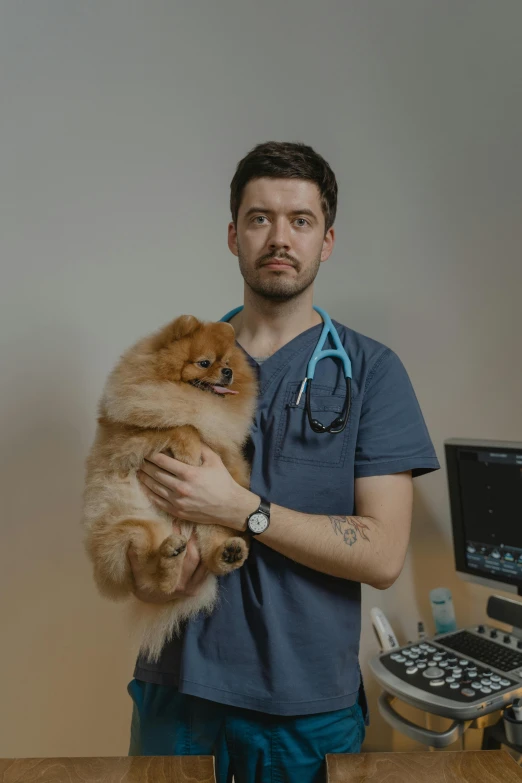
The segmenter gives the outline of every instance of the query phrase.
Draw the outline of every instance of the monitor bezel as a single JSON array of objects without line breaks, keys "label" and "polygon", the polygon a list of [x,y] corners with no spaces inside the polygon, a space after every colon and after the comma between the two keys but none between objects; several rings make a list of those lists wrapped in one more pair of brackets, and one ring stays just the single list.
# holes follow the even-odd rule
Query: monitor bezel
[{"label": "monitor bezel", "polygon": [[460,448],[478,449],[483,448],[490,451],[522,451],[522,442],[510,441],[451,438],[444,442],[447,478],[453,539],[454,560],[457,573],[464,579],[488,586],[504,585],[507,592],[515,592],[522,596],[522,579],[516,579],[505,576],[497,577],[492,574],[479,574],[467,565],[464,526],[462,511],[458,463],[457,455]]}]

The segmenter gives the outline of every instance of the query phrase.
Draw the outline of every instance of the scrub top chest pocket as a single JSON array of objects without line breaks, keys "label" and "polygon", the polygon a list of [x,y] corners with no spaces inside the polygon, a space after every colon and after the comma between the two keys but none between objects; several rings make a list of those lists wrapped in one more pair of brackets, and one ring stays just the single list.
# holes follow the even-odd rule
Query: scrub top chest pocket
[{"label": "scrub top chest pocket", "polygon": [[[346,428],[340,433],[315,433],[309,425],[304,404],[305,400],[303,394],[298,407],[296,403],[301,383],[289,382],[286,388],[282,409],[279,414],[275,450],[275,458],[282,461],[331,467],[344,465],[352,429],[355,402],[352,397],[352,405]],[[311,394],[311,408],[312,416],[324,424],[328,424],[342,413],[345,400],[345,387],[336,389],[330,386],[313,383]]]}]

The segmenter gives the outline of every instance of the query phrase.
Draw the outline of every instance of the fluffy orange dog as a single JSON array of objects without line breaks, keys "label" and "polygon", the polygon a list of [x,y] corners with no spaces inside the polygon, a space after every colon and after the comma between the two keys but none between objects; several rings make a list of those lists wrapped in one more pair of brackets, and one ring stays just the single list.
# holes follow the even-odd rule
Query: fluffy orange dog
[{"label": "fluffy orange dog", "polygon": [[195,526],[201,558],[210,573],[196,596],[177,598],[166,604],[148,604],[134,599],[134,620],[141,637],[140,651],[150,660],[157,660],[165,642],[179,630],[180,622],[200,611],[211,611],[217,598],[217,577],[242,565],[248,554],[248,538],[223,526],[197,525],[180,521],[181,536],[173,532],[173,518],[150,503],[136,475],[143,459],[168,449],[176,459],[196,466],[201,463],[201,442],[205,443],[219,454],[234,480],[248,489],[250,472],[242,453],[254,412],[257,393],[255,376],[240,348],[236,347],[233,327],[225,322],[205,323],[185,314],[151,336],[141,340],[124,354],[108,378],[100,403],[96,436],[87,461],[83,522],[86,528],[85,545],[93,564],[96,584],[103,595],[116,600],[131,596],[134,586],[127,553],[131,546],[148,578],[148,586],[170,592],[175,590],[179,580],[188,538]]}]

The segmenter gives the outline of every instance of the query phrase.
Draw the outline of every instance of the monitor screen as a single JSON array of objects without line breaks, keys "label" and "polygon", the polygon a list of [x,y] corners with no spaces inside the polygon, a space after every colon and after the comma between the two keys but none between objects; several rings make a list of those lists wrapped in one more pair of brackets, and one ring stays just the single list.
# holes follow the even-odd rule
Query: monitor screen
[{"label": "monitor screen", "polygon": [[505,588],[522,594],[522,443],[499,441],[451,439],[445,442],[445,449],[456,567],[461,574],[483,583],[500,582],[506,584]]}]

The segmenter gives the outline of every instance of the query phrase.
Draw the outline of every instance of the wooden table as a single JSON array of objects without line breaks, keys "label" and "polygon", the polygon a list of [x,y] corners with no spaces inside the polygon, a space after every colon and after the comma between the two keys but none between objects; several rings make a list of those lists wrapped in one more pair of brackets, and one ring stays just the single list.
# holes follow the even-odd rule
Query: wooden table
[{"label": "wooden table", "polygon": [[0,759],[0,783],[194,783],[215,783],[214,760],[212,756],[170,756],[168,757],[108,757],[48,758]]},{"label": "wooden table", "polygon": [[359,755],[342,754],[326,755],[328,783],[388,783],[522,783],[522,770],[505,751],[463,751],[457,752],[376,753],[363,753]]},{"label": "wooden table", "polygon": [[[522,770],[505,751],[471,751],[465,752],[373,753],[356,755],[344,754],[326,755],[328,783],[425,783],[522,783]],[[174,757],[113,757],[0,759],[0,783],[215,783],[214,760],[211,756],[178,756]]]}]

